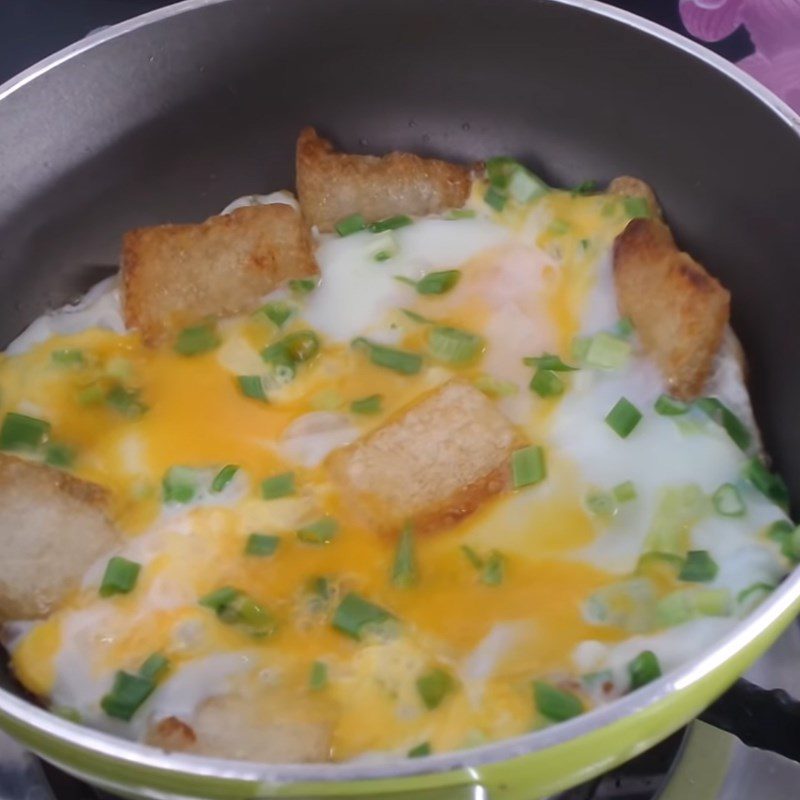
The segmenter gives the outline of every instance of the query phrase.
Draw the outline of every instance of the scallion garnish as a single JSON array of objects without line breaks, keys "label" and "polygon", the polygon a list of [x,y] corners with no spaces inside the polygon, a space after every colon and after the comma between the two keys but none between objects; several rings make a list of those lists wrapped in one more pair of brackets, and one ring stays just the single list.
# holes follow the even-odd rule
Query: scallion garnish
[{"label": "scallion garnish", "polygon": [[109,389],[105,396],[105,401],[108,406],[124,416],[131,418],[135,418],[142,415],[147,410],[147,406],[140,400],[140,391],[137,389],[129,389],[120,384],[116,384]]},{"label": "scallion garnish", "polygon": [[541,482],[546,476],[546,467],[544,451],[541,446],[531,445],[514,451],[511,458],[512,480],[514,488],[520,488]]},{"label": "scallion garnish", "polygon": [[273,301],[265,305],[257,312],[265,316],[279,328],[281,328],[294,312],[293,307],[282,301]]},{"label": "scallion garnish", "polygon": [[617,512],[617,505],[615,499],[612,494],[600,491],[590,491],[585,498],[585,504],[588,511],[595,516],[599,517],[608,518],[613,517]]},{"label": "scallion garnish", "polygon": [[590,341],[584,357],[585,363],[591,367],[604,370],[615,370],[623,368],[630,357],[631,345],[629,341],[605,332],[601,332],[592,337]]},{"label": "scallion garnish", "polygon": [[469,209],[453,209],[445,215],[445,219],[451,220],[473,219],[476,215],[476,211]]},{"label": "scallion garnish", "polygon": [[211,487],[211,492],[218,493],[223,491],[233,479],[236,474],[240,469],[238,465],[229,464],[223,467],[212,480]]},{"label": "scallion garnish", "polygon": [[743,476],[752,483],[755,488],[783,509],[788,508],[789,502],[788,488],[783,480],[778,474],[770,472],[758,457],[754,457],[746,463],[743,472]]},{"label": "scallion garnish", "polygon": [[364,230],[367,226],[365,219],[360,213],[355,213],[337,222],[334,228],[340,237],[345,237]]},{"label": "scallion garnish", "polygon": [[413,539],[413,527],[408,523],[403,529],[399,537],[392,567],[391,580],[395,586],[407,588],[414,584],[418,578]]},{"label": "scallion garnish", "polygon": [[141,568],[140,564],[122,557],[116,556],[111,558],[107,564],[100,586],[99,593],[101,597],[109,597],[116,594],[126,594],[132,591],[136,584]]},{"label": "scallion garnish", "polygon": [[169,660],[161,653],[157,652],[150,655],[143,663],[139,670],[139,675],[145,678],[153,681],[157,681],[164,676],[169,668]]},{"label": "scallion garnish", "polygon": [[523,358],[523,363],[529,366],[534,366],[540,369],[554,372],[575,371],[578,369],[565,363],[560,357],[552,354],[544,353],[544,355],[527,357]]},{"label": "scallion garnish", "polygon": [[645,198],[639,197],[625,197],[623,200],[623,205],[626,216],[632,219],[641,218],[649,218],[651,215],[649,203]]},{"label": "scallion garnish", "polygon": [[671,397],[665,394],[661,394],[655,402],[654,409],[659,415],[666,416],[677,416],[682,415],[688,412],[690,407],[689,404]]},{"label": "scallion garnish", "polygon": [[424,706],[429,710],[433,710],[441,704],[447,695],[455,689],[456,685],[455,681],[449,673],[440,668],[433,668],[419,677],[416,682],[417,691]]},{"label": "scallion garnish", "polygon": [[49,437],[51,430],[51,425],[48,421],[15,412],[8,412],[5,416],[0,431],[0,450],[32,450],[36,449],[45,443]]},{"label": "scallion garnish", "polygon": [[517,202],[522,204],[527,203],[549,191],[549,187],[535,175],[520,165],[513,173],[508,185],[508,194]]},{"label": "scallion garnish", "polygon": [[328,665],[321,661],[313,661],[309,674],[309,689],[313,691],[320,691],[326,687],[328,680]]},{"label": "scallion garnish", "polygon": [[245,554],[251,556],[262,557],[266,557],[274,555],[280,542],[279,536],[256,533],[251,533],[248,537],[245,548]]},{"label": "scallion garnish", "polygon": [[505,570],[505,558],[502,553],[496,550],[492,550],[484,563],[481,573],[481,582],[488,586],[499,586],[503,581]]},{"label": "scallion garnish", "polygon": [[745,504],[737,487],[730,483],[725,483],[718,488],[712,496],[712,502],[717,513],[726,517],[741,517],[745,512]]},{"label": "scallion garnish", "polygon": [[587,195],[595,193],[598,191],[598,183],[594,180],[586,180],[574,187],[571,191],[571,195]]},{"label": "scallion garnish", "polygon": [[529,384],[529,388],[542,398],[546,398],[559,396],[564,393],[565,386],[563,381],[557,375],[554,371],[538,368],[534,374]]},{"label": "scallion garnish", "polygon": [[575,695],[570,692],[556,688],[550,684],[540,681],[534,681],[533,688],[535,705],[540,714],[551,720],[557,722],[564,721],[579,715],[583,712],[584,708],[582,701]]},{"label": "scallion garnish", "polygon": [[181,355],[190,356],[202,354],[218,347],[221,341],[213,324],[203,324],[185,328],[178,335],[174,344],[174,350]]},{"label": "scallion garnish", "polygon": [[419,744],[408,750],[407,757],[412,758],[424,757],[430,755],[432,751],[430,743],[426,741]]},{"label": "scallion garnish", "polygon": [[737,594],[736,600],[740,605],[745,603],[754,596],[770,594],[776,587],[775,585],[763,582],[757,582],[745,588]]},{"label": "scallion garnish", "polygon": [[467,545],[461,545],[461,550],[467,559],[474,568],[479,570],[483,568],[484,562],[478,553],[471,547]]},{"label": "scallion garnish", "polygon": [[512,396],[518,393],[519,389],[518,385],[512,381],[504,380],[486,374],[479,376],[472,381],[475,387],[490,397],[496,398]]},{"label": "scallion garnish", "polygon": [[380,413],[382,409],[382,397],[379,393],[358,399],[353,400],[350,405],[351,412],[364,415],[372,415]]},{"label": "scallion garnish", "polygon": [[395,230],[413,224],[413,219],[406,215],[396,215],[375,222],[369,225],[369,230],[373,233],[380,233],[386,231]]},{"label": "scallion garnish", "polygon": [[622,438],[627,438],[630,434],[637,426],[642,418],[641,412],[631,403],[623,396],[614,406],[604,419],[609,427]]},{"label": "scallion garnish", "polygon": [[332,620],[333,627],[345,634],[357,640],[362,638],[371,628],[382,625],[394,619],[392,614],[378,605],[374,604],[355,593],[350,592],[344,597],[336,608]]},{"label": "scallion garnish", "polygon": [[298,529],[297,534],[298,539],[304,543],[316,545],[326,545],[331,543],[337,534],[339,526],[338,522],[332,517],[323,517],[315,521]]},{"label": "scallion garnish", "polygon": [[637,492],[634,483],[631,481],[625,481],[612,488],[612,494],[615,500],[619,503],[627,503],[637,498]]},{"label": "scallion garnish", "polygon": [[446,293],[456,286],[460,279],[461,275],[459,270],[453,269],[427,273],[421,280],[417,281],[401,276],[395,277],[398,281],[412,286],[420,295],[438,295]]},{"label": "scallion garnish", "polygon": [[134,714],[154,691],[156,684],[153,679],[140,675],[134,675],[120,670],[115,676],[111,691],[103,697],[100,702],[101,707],[108,716],[126,721],[130,721]]},{"label": "scallion garnish", "polygon": [[320,346],[319,338],[315,332],[310,330],[303,330],[289,334],[282,339],[265,348],[261,353],[262,359],[266,362],[283,362],[287,360],[292,364],[305,362],[310,360],[319,352]]},{"label": "scallion garnish", "polygon": [[290,290],[296,294],[301,295],[309,294],[311,292],[317,287],[319,281],[315,278],[304,278],[300,279],[293,279],[288,281],[288,286]]},{"label": "scallion garnish", "polygon": [[199,470],[184,466],[173,466],[167,472],[162,481],[162,494],[164,502],[171,503],[188,503],[194,499],[199,489]]},{"label": "scallion garnish", "polygon": [[410,319],[415,322],[422,324],[433,324],[435,321],[413,311],[409,309],[401,309],[402,313]]},{"label": "scallion garnish", "polygon": [[682,570],[678,576],[680,580],[690,582],[708,582],[714,580],[718,573],[719,567],[708,552],[704,550],[688,551]]},{"label": "scallion garnish", "polygon": [[665,573],[673,578],[677,578],[683,567],[685,562],[682,557],[672,553],[658,552],[647,552],[640,556],[637,563],[636,572],[647,575],[652,573],[661,574]]},{"label": "scallion garnish", "polygon": [[717,397],[704,397],[695,401],[695,406],[702,410],[713,420],[722,426],[734,442],[741,450],[746,451],[751,443],[752,437],[750,432],[743,422],[726,406]]},{"label": "scallion garnish", "polygon": [[259,375],[239,375],[236,379],[238,387],[244,396],[261,401],[267,401],[267,394],[262,377]]},{"label": "scallion garnish", "polygon": [[373,343],[360,336],[351,343],[355,349],[366,349],[371,362],[376,365],[404,374],[417,374],[422,368],[422,357],[416,353],[401,350]]},{"label": "scallion garnish", "polygon": [[285,472],[270,477],[261,481],[261,497],[265,500],[272,500],[294,495],[296,490],[294,472]]},{"label": "scallion garnish", "polygon": [[44,457],[45,463],[51,466],[62,468],[69,468],[74,462],[76,455],[74,448],[62,443],[50,442],[45,446]]},{"label": "scallion garnish", "polygon": [[67,348],[51,351],[51,360],[60,366],[81,366],[85,364],[86,360],[83,352],[78,349]]},{"label": "scallion garnish", "polygon": [[507,202],[507,197],[494,187],[490,186],[483,198],[485,203],[498,212],[502,212]]},{"label": "scallion garnish", "polygon": [[207,594],[199,600],[199,604],[213,611],[222,622],[233,626],[254,637],[262,637],[270,635],[275,632],[277,626],[274,616],[247,594],[233,587],[224,587]]},{"label": "scallion garnish", "polygon": [[628,671],[630,679],[630,687],[631,691],[635,690],[655,680],[660,677],[662,673],[659,661],[656,655],[651,651],[643,651],[628,663]]},{"label": "scallion garnish", "polygon": [[428,349],[432,356],[438,360],[451,364],[460,365],[468,363],[475,359],[484,349],[485,343],[482,337],[476,334],[449,326],[436,326],[430,330],[428,337]]}]

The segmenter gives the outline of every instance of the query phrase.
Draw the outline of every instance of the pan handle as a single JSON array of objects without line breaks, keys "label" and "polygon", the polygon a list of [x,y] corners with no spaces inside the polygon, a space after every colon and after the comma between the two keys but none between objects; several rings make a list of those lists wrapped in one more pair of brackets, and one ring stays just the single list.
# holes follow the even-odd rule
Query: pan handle
[{"label": "pan handle", "polygon": [[729,690],[707,708],[699,717],[702,721],[734,735],[748,746],[773,752],[800,763],[800,703],[782,689],[766,690],[744,679],[738,679]]}]

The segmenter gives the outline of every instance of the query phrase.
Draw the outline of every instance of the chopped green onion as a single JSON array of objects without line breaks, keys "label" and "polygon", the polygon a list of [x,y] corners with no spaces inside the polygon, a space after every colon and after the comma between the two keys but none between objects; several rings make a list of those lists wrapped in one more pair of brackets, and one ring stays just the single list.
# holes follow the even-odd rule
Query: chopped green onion
[{"label": "chopped green onion", "polygon": [[517,202],[522,204],[527,203],[548,192],[550,188],[535,175],[522,166],[518,166],[518,168],[514,171],[508,184],[508,194]]},{"label": "chopped green onion", "polygon": [[446,293],[456,286],[460,279],[461,275],[459,270],[452,269],[427,273],[421,280],[417,281],[397,275],[396,280],[414,287],[419,294],[424,295],[438,295]]},{"label": "chopped green onion", "polygon": [[564,363],[562,359],[556,355],[546,353],[540,356],[523,357],[523,363],[529,366],[534,366],[540,369],[553,372],[576,371],[577,368]]},{"label": "chopped green onion", "polygon": [[408,750],[407,757],[412,758],[424,757],[430,755],[432,751],[430,743],[426,741],[419,744]]},{"label": "chopped green onion", "polygon": [[790,560],[794,562],[800,561],[800,528],[794,528],[786,538],[782,544],[781,549],[782,553]]},{"label": "chopped green onion", "polygon": [[248,537],[245,548],[245,554],[250,556],[261,557],[268,557],[274,555],[280,542],[279,536],[256,533],[251,533]]},{"label": "chopped green onion", "polygon": [[288,281],[289,289],[293,292],[300,295],[308,294],[314,290],[317,286],[319,281],[315,278],[303,278],[301,279],[293,279]]},{"label": "chopped green onion", "polygon": [[741,450],[746,451],[752,440],[751,433],[745,425],[734,413],[715,397],[704,397],[695,401],[695,405],[702,410],[713,420],[722,426],[734,442]]},{"label": "chopped green onion", "polygon": [[404,374],[417,374],[422,368],[422,357],[418,354],[373,343],[363,337],[359,337],[350,344],[356,348],[365,348],[369,355],[370,361],[374,364]]},{"label": "chopped green onion", "polygon": [[760,595],[767,595],[774,591],[776,587],[775,585],[763,582],[757,582],[747,587],[739,592],[736,599],[738,604],[743,605],[749,600]]},{"label": "chopped green onion", "polygon": [[587,354],[592,341],[591,337],[575,337],[571,343],[570,352],[571,359],[580,363],[584,363]]},{"label": "chopped green onion", "polygon": [[662,493],[644,544],[648,550],[683,555],[686,551],[691,528],[708,512],[708,501],[701,489],[693,483],[683,486],[667,487]]},{"label": "chopped green onion", "polygon": [[554,397],[563,394],[565,387],[563,381],[552,371],[539,368],[535,373],[529,384],[529,388],[542,398]]},{"label": "chopped green onion", "polygon": [[484,195],[484,202],[496,211],[501,212],[504,208],[507,202],[507,197],[500,192],[495,187],[491,186]]},{"label": "chopped green onion", "polygon": [[731,612],[731,598],[729,589],[712,589],[690,588],[674,592],[658,602],[656,609],[657,622],[661,625],[671,627],[699,617],[710,616],[729,616]]},{"label": "chopped green onion", "polygon": [[605,421],[612,430],[623,439],[628,437],[637,426],[642,419],[642,415],[640,411],[623,396],[605,417]]},{"label": "chopped green onion", "polygon": [[374,233],[379,233],[394,230],[413,224],[413,219],[406,215],[396,215],[375,222],[369,225],[369,230]]},{"label": "chopped green onion", "polygon": [[132,418],[140,416],[147,410],[147,406],[140,400],[140,391],[135,389],[128,389],[121,385],[117,384],[108,391],[105,397],[106,404],[119,413],[127,417]]},{"label": "chopped green onion", "polygon": [[413,531],[411,524],[407,524],[402,531],[398,541],[391,573],[391,580],[394,585],[403,588],[408,588],[418,581],[418,574],[414,552]]},{"label": "chopped green onion", "polygon": [[422,324],[433,324],[434,320],[428,318],[409,309],[401,309],[402,313],[410,319],[415,322]]},{"label": "chopped green onion", "polygon": [[45,463],[51,466],[62,468],[68,468],[73,464],[76,456],[74,448],[62,443],[51,442],[46,445],[44,458]]},{"label": "chopped green onion", "polygon": [[507,189],[513,175],[522,165],[513,158],[506,156],[496,156],[486,160],[485,164],[486,174],[491,186],[503,190]]},{"label": "chopped green onion", "polygon": [[164,502],[171,503],[188,503],[194,499],[199,489],[200,471],[191,467],[181,466],[173,466],[167,472],[162,481],[162,494]]},{"label": "chopped green onion", "polygon": [[580,715],[584,710],[583,702],[575,695],[570,692],[559,689],[545,682],[535,681],[533,685],[534,697],[536,708],[542,715],[553,721],[558,722],[564,721]]},{"label": "chopped green onion", "polygon": [[293,307],[282,301],[273,301],[265,305],[257,312],[265,316],[279,328],[281,328],[294,312]]},{"label": "chopped green onion", "polygon": [[449,326],[438,326],[432,328],[428,336],[428,348],[432,356],[438,360],[451,364],[458,365],[468,363],[477,357],[484,348],[484,341],[481,336]]},{"label": "chopped green onion", "polygon": [[238,465],[230,464],[223,467],[214,478],[211,485],[211,491],[215,493],[223,491],[233,479],[236,474],[240,469]]},{"label": "chopped green onion", "polygon": [[394,234],[388,230],[381,233],[376,234],[370,237],[365,248],[365,254],[372,257],[373,261],[380,262],[387,261],[399,252],[399,247]]},{"label": "chopped green onion", "polygon": [[373,259],[377,262],[383,262],[389,260],[394,254],[392,250],[384,249],[385,250],[380,250],[374,254]]},{"label": "chopped green onion", "polygon": [[777,542],[782,545],[783,545],[788,537],[793,533],[794,527],[788,520],[781,519],[774,522],[769,526],[766,532],[766,536],[772,540]]},{"label": "chopped green onion", "polygon": [[280,341],[293,362],[298,363],[309,361],[319,352],[320,346],[319,338],[315,332],[310,330],[304,330],[289,334]]},{"label": "chopped green onion", "polygon": [[76,399],[78,403],[85,406],[90,405],[95,405],[101,403],[105,397],[105,393],[102,386],[98,383],[94,383],[84,388],[77,394]]},{"label": "chopped green onion", "polygon": [[15,450],[36,449],[46,442],[50,434],[51,424],[44,420],[14,412],[8,412],[5,416],[0,431],[0,450]]},{"label": "chopped green onion", "polygon": [[592,491],[585,497],[585,504],[588,511],[597,517],[610,518],[617,514],[617,505],[614,497],[609,493],[598,491]]},{"label": "chopped green onion", "polygon": [[360,213],[355,213],[337,222],[335,226],[336,231],[340,237],[345,237],[364,230],[367,226],[365,219]]},{"label": "chopped green onion", "polygon": [[286,472],[264,479],[261,483],[261,497],[265,500],[272,500],[294,495],[296,490],[294,472]]},{"label": "chopped green onion", "polygon": [[614,498],[618,503],[624,503],[629,502],[637,498],[637,492],[634,483],[631,481],[627,481],[614,486],[611,491]]},{"label": "chopped green onion", "polygon": [[111,691],[102,698],[100,704],[102,709],[108,716],[127,721],[131,719],[135,713],[153,692],[156,685],[152,679],[139,675],[132,675],[123,671],[118,671],[115,676]]},{"label": "chopped green onion", "polygon": [[258,375],[241,375],[236,378],[239,387],[243,395],[252,399],[267,401],[267,395],[262,377]]},{"label": "chopped green onion", "polygon": [[455,689],[455,681],[449,673],[440,668],[433,668],[418,678],[416,682],[417,691],[425,707],[429,710],[433,710],[441,704],[447,695]]},{"label": "chopped green onion", "polygon": [[708,582],[714,580],[718,573],[719,567],[708,552],[704,550],[688,551],[684,565],[678,577],[680,580],[690,582]]},{"label": "chopped green onion", "polygon": [[588,180],[582,182],[571,190],[571,194],[576,195],[587,195],[595,193],[598,191],[598,183],[594,180]]},{"label": "chopped green onion", "polygon": [[199,604],[214,611],[220,621],[233,626],[254,637],[261,637],[268,636],[274,633],[277,627],[276,622],[272,614],[245,593],[233,587],[223,587],[199,599]]},{"label": "chopped green onion", "polygon": [[637,563],[636,572],[640,574],[650,575],[657,574],[667,574],[676,579],[683,569],[685,561],[682,557],[672,553],[658,552],[647,552],[640,556]]},{"label": "chopped green onion", "polygon": [[631,633],[642,633],[652,629],[655,609],[656,592],[653,582],[648,577],[634,577],[629,579],[602,587],[589,596],[584,608],[587,619],[596,624],[611,625],[622,628]]},{"label": "chopped green onion", "polygon": [[150,655],[143,663],[139,670],[139,675],[144,678],[148,679],[152,681],[157,681],[165,675],[169,667],[169,660],[161,653],[157,652]]},{"label": "chopped green onion", "polygon": [[481,573],[481,582],[488,586],[497,586],[501,584],[503,580],[505,571],[505,558],[502,553],[496,550],[492,550],[486,560]]},{"label": "chopped green onion", "polygon": [[666,416],[676,416],[685,414],[689,411],[690,405],[665,394],[661,394],[657,399],[654,405],[654,409],[659,415]]},{"label": "chopped green onion", "polygon": [[185,328],[179,333],[174,345],[174,350],[178,353],[185,356],[191,356],[205,353],[218,347],[221,341],[214,326],[210,324],[204,324]]},{"label": "chopped green onion", "polygon": [[615,336],[626,339],[630,337],[634,331],[634,327],[632,321],[627,317],[623,317],[618,320],[613,329]]},{"label": "chopped green onion", "polygon": [[662,672],[658,658],[652,651],[643,651],[628,663],[628,671],[630,678],[630,689],[635,690],[661,677]]},{"label": "chopped green onion", "polygon": [[352,401],[350,405],[350,411],[357,414],[372,415],[380,413],[382,409],[382,396],[379,394],[375,394]]},{"label": "chopped green onion", "polygon": [[467,545],[461,545],[461,550],[470,563],[474,568],[479,570],[483,568],[484,564],[483,560],[473,548]]},{"label": "chopped green onion", "polygon": [[115,555],[108,562],[102,580],[99,591],[100,596],[105,598],[117,594],[126,594],[132,591],[136,584],[141,568],[140,564]]},{"label": "chopped green onion", "polygon": [[322,600],[328,600],[334,595],[334,587],[331,579],[325,576],[313,576],[307,583],[308,590]]},{"label": "chopped green onion", "polygon": [[356,594],[351,592],[346,595],[340,602],[334,613],[332,620],[333,627],[345,634],[358,640],[372,628],[381,625],[394,619],[393,615],[381,607],[372,603]]},{"label": "chopped green onion", "polygon": [[311,666],[309,677],[309,689],[313,691],[320,691],[326,687],[328,680],[328,669],[327,664],[321,661],[314,661]]},{"label": "chopped green onion", "polygon": [[625,213],[630,219],[643,218],[649,218],[651,215],[649,203],[645,198],[639,197],[626,197],[622,199]]},{"label": "chopped green onion", "polygon": [[722,516],[729,517],[741,517],[745,512],[745,505],[737,487],[730,483],[725,483],[718,488],[712,496],[712,502],[717,513]]},{"label": "chopped green onion", "polygon": [[519,390],[518,385],[512,381],[502,380],[486,374],[478,377],[473,380],[473,384],[481,391],[489,397],[497,398],[511,396],[517,394]]},{"label": "chopped green onion", "polygon": [[83,717],[78,710],[71,707],[58,705],[56,706],[51,706],[49,710],[53,714],[75,724],[82,724]]},{"label": "chopped green onion", "polygon": [[298,529],[297,534],[298,539],[304,543],[318,545],[326,545],[332,542],[338,532],[339,524],[333,517],[324,517]]},{"label": "chopped green onion", "polygon": [[584,359],[585,363],[591,367],[604,370],[617,370],[625,366],[630,356],[631,350],[631,343],[626,340],[605,332],[600,332],[591,338]]},{"label": "chopped green onion", "polygon": [[512,481],[515,489],[539,483],[547,476],[544,449],[540,446],[531,445],[517,450],[512,453],[511,467],[512,471]]},{"label": "chopped green onion", "polygon": [[754,457],[746,463],[743,472],[744,477],[752,483],[755,488],[783,509],[788,508],[789,502],[788,488],[782,478],[778,475],[769,471],[758,458]]},{"label": "chopped green onion", "polygon": [[445,219],[450,220],[458,220],[475,218],[476,212],[470,209],[453,209],[445,215]]},{"label": "chopped green onion", "polygon": [[55,350],[51,352],[51,360],[56,364],[63,366],[80,366],[86,363],[85,356],[81,350],[68,348],[66,349]]},{"label": "chopped green onion", "polygon": [[128,381],[132,379],[134,374],[134,365],[129,359],[121,357],[112,357],[106,362],[104,370],[107,375],[120,381]]}]

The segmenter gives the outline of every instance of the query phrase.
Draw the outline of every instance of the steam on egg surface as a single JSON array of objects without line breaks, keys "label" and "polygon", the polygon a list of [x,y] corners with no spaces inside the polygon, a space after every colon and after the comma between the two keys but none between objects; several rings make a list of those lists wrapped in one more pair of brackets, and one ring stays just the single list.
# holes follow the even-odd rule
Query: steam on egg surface
[{"label": "steam on egg surface", "polygon": [[[664,671],[708,644],[759,598],[754,586],[773,586],[785,570],[784,560],[763,531],[784,514],[739,477],[747,456],[715,421],[695,410],[673,417],[655,411],[662,380],[616,313],[609,247],[633,212],[621,198],[553,191],[532,205],[495,212],[475,196],[465,213],[417,220],[394,230],[318,236],[319,285],[302,281],[265,299],[263,311],[196,330],[174,346],[146,349],[136,333],[122,333],[115,286],[94,293],[82,306],[42,318],[0,361],[0,409],[48,420],[63,467],[112,490],[114,520],[127,536],[118,555],[141,567],[131,592],[100,593],[108,559],[90,569],[79,592],[47,620],[21,628],[13,644],[13,668],[28,688],[93,726],[143,738],[150,720],[172,716],[188,719],[207,698],[234,690],[264,697],[264,714],[273,713],[276,692],[311,719],[333,720],[332,758],[342,760],[378,751],[402,754],[423,745],[436,752],[520,734],[570,711],[570,697],[584,709],[631,688],[631,663],[650,650]],[[546,474],[492,501],[453,528],[425,535],[389,539],[367,529],[335,492],[323,462],[328,454],[362,436],[455,375],[483,389],[546,459]],[[118,670],[134,673],[155,653],[168,659],[168,673],[127,724],[102,709]],[[356,640],[330,622],[350,592],[388,613],[367,635]],[[434,345],[435,331],[442,326],[472,335],[473,353],[455,360]],[[374,346],[423,355],[419,372],[397,371],[371,359]],[[605,419],[622,397],[644,416],[624,439]],[[743,503],[742,514],[721,515],[711,498],[728,483]],[[269,347],[291,335],[302,357],[292,367],[270,358]],[[228,586],[250,603],[234,621],[220,612]],[[391,580],[394,573],[413,547],[414,585]],[[691,551],[700,579],[682,579],[673,567]],[[735,367],[717,395],[739,398],[741,378]],[[561,357],[553,371],[523,360],[547,354]],[[543,684],[556,692],[556,710],[541,697]],[[449,270],[432,289],[419,281]]]}]

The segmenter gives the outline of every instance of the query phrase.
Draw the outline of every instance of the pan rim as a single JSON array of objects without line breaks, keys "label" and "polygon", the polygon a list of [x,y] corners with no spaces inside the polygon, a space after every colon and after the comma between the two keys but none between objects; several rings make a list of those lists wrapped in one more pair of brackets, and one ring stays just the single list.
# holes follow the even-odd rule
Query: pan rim
[{"label": "pan rim", "polygon": [[[553,748],[652,707],[709,675],[730,658],[745,649],[756,636],[779,622],[800,601],[800,572],[795,572],[754,612],[694,659],[644,688],[565,723],[466,751],[456,751],[419,760],[390,758],[379,762],[348,762],[337,764],[267,764],[175,754],[78,725],[54,715],[0,687],[0,712],[51,737],[69,742],[75,747],[119,762],[167,773],[277,785],[291,783],[376,780],[461,771],[479,780],[474,768]],[[687,53],[736,83],[774,114],[800,138],[800,116],[776,95],[738,67],[699,44],[654,22],[594,0],[547,0],[552,3],[577,8],[631,27]],[[235,0],[184,0],[95,32],[40,61],[0,85],[0,102],[72,58],[121,36],[181,14]]]}]

